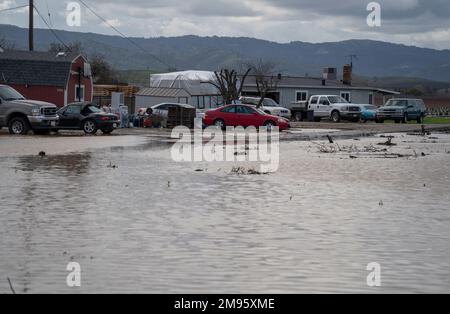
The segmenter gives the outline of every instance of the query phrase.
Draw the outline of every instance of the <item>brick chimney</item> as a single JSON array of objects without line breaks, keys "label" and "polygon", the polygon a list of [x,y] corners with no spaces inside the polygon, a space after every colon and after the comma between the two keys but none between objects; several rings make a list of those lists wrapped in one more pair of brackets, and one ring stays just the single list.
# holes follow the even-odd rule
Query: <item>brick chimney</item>
[{"label": "brick chimney", "polygon": [[347,65],[344,66],[343,73],[343,84],[348,85],[352,85],[352,66],[347,64]]}]

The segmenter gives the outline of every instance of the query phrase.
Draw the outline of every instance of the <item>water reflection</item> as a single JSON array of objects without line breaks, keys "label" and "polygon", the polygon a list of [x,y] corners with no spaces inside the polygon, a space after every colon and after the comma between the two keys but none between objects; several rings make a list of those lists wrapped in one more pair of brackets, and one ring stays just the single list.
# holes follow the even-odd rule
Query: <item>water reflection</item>
[{"label": "water reflection", "polygon": [[[397,149],[413,149],[431,154],[425,158],[382,160],[345,159],[341,156],[318,154],[315,145],[295,143],[283,143],[280,172],[263,176],[242,176],[229,174],[233,164],[182,164],[171,162],[170,146],[149,144],[135,147],[92,150],[82,154],[39,157],[0,158],[0,254],[0,273],[11,278],[21,292],[124,292],[201,293],[340,292],[373,292],[366,285],[366,264],[379,262],[384,268],[383,288],[375,292],[448,292],[450,271],[450,230],[447,225],[450,218],[448,184],[450,169],[441,166],[448,163],[448,142],[431,147],[427,144],[400,144]],[[67,262],[78,261],[82,267],[82,289],[70,290],[65,284]],[[7,283],[0,280],[0,293],[9,292]]]}]

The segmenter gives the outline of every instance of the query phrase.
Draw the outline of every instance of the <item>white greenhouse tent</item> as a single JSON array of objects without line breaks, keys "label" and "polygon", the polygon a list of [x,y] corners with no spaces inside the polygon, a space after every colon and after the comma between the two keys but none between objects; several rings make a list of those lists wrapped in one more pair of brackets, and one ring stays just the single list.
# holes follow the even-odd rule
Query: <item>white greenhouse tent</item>
[{"label": "white greenhouse tent", "polygon": [[150,79],[150,87],[141,89],[136,98],[136,107],[149,107],[161,103],[179,103],[188,104],[193,106],[200,110],[216,108],[223,105],[223,100],[216,87],[208,82],[215,81],[215,76],[214,72],[206,71],[185,71],[181,72],[177,72],[158,74],[152,75]]}]

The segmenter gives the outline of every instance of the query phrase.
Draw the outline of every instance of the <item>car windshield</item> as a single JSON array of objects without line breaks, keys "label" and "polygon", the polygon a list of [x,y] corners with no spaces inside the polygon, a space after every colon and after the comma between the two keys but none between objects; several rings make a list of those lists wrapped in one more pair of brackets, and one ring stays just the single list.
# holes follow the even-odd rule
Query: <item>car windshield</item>
[{"label": "car windshield", "polygon": [[[245,98],[240,101],[244,104],[256,106],[259,104],[260,99],[252,98]],[[279,107],[279,106],[273,99],[269,98],[265,98],[263,101],[263,102],[262,106],[267,107]]]},{"label": "car windshield", "polygon": [[263,106],[268,107],[277,107],[279,106],[274,100],[270,99],[265,99],[263,103]]},{"label": "car windshield", "polygon": [[386,105],[386,107],[406,107],[408,105],[408,101],[406,100],[389,100]]},{"label": "car windshield", "polygon": [[84,109],[87,111],[93,113],[103,113],[103,111],[96,107],[92,105],[88,106]]},{"label": "car windshield", "polygon": [[257,108],[255,109],[256,111],[257,112],[262,115],[266,115],[266,113],[262,110]]},{"label": "car windshield", "polygon": [[24,96],[19,93],[14,89],[8,86],[4,86],[0,87],[0,98],[1,98],[6,101],[20,100],[24,100],[25,99]]},{"label": "car windshield", "polygon": [[329,96],[328,98],[330,102],[330,103],[334,104],[339,103],[348,103],[348,101],[341,97],[337,96]]}]

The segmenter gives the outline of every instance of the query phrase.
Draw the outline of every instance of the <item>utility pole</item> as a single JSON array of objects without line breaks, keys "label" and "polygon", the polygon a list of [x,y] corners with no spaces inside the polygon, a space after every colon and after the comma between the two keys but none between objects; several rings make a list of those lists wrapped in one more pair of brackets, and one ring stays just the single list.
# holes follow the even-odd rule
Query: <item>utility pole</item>
[{"label": "utility pole", "polygon": [[34,51],[34,0],[29,0],[29,49],[30,51]]}]

